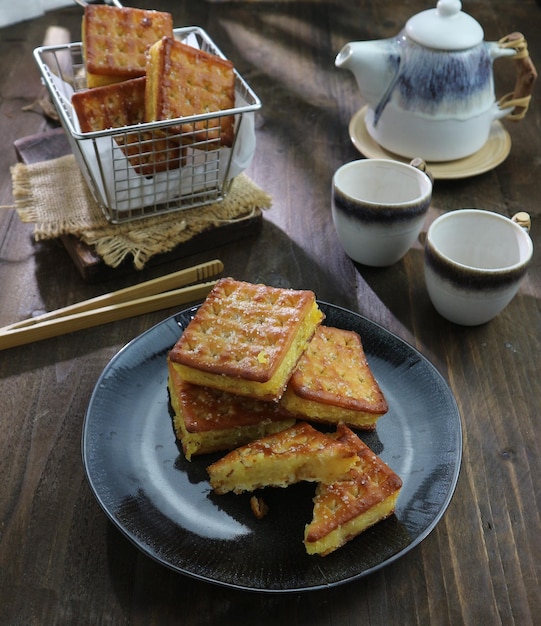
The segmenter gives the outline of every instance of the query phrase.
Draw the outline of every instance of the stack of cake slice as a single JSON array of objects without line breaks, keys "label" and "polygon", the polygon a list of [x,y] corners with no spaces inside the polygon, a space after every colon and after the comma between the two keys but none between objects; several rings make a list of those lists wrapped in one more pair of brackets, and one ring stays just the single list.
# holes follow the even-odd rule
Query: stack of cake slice
[{"label": "stack of cake slice", "polygon": [[213,450],[229,450],[254,439],[254,434],[261,436],[289,427],[295,422],[295,417],[278,402],[298,361],[323,318],[312,292],[270,287],[223,278],[215,286],[169,354],[169,391],[174,414],[175,431],[187,457]]},{"label": "stack of cake slice", "polygon": [[[188,460],[196,455],[223,450],[229,452],[207,467],[211,487],[216,494],[253,492],[264,487],[285,487],[300,481],[317,482],[313,521],[306,527],[305,544],[308,554],[327,555],[376,522],[392,514],[401,485],[400,478],[373,453],[346,424],[359,429],[374,430],[377,419],[389,409],[382,392],[368,365],[359,336],[355,333],[322,325],[324,317],[312,292],[272,287],[224,278],[217,283],[168,355],[169,387],[175,433]],[[334,433],[322,432],[309,422],[337,427]]]}]

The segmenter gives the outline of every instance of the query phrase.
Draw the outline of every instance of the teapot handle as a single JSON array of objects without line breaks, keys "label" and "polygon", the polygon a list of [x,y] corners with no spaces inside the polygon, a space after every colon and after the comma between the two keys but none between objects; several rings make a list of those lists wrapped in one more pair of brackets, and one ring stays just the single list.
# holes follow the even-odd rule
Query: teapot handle
[{"label": "teapot handle", "polygon": [[503,49],[513,49],[517,52],[512,58],[516,61],[517,76],[514,91],[501,97],[498,101],[498,107],[501,109],[513,107],[513,109],[505,118],[516,121],[521,120],[525,115],[528,109],[531,99],[534,84],[537,78],[537,71],[529,55],[527,43],[523,35],[517,31],[504,37],[498,41],[498,46]]}]

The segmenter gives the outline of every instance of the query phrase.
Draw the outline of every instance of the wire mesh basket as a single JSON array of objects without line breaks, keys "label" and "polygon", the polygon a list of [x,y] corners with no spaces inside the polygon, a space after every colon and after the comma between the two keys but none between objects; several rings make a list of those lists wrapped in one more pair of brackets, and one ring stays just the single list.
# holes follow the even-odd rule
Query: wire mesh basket
[{"label": "wire mesh basket", "polygon": [[[82,43],[70,43],[58,46],[45,46],[35,49],[34,55],[44,82],[54,103],[80,169],[95,199],[110,222],[117,223],[204,205],[221,201],[227,195],[232,181],[249,163],[255,149],[255,138],[253,112],[261,107],[261,101],[235,69],[235,108],[211,113],[92,132],[81,132],[70,100],[74,92],[86,88]],[[224,58],[223,54],[200,27],[175,28],[174,36],[183,42]],[[226,116],[234,116],[235,130],[232,147],[225,147],[216,140]]]}]

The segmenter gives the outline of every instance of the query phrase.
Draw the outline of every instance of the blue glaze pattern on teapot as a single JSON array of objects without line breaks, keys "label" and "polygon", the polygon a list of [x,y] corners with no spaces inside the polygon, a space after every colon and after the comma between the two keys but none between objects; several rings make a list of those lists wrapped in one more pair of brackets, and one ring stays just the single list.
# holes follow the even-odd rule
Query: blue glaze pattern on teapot
[{"label": "blue glaze pattern on teapot", "polygon": [[397,78],[396,93],[400,106],[410,110],[416,110],[432,115],[440,114],[447,115],[469,115],[472,109],[490,108],[494,101],[492,58],[485,46],[477,46],[471,50],[459,51],[452,54],[442,51],[426,49],[403,37],[398,41],[402,50],[401,57],[403,61]]}]

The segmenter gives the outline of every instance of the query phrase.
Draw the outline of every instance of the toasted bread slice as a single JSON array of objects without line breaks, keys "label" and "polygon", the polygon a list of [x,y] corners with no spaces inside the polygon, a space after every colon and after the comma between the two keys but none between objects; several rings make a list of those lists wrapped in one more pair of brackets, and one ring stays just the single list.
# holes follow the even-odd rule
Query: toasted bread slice
[{"label": "toasted bread slice", "polygon": [[320,326],[300,360],[289,382],[281,401],[287,410],[306,419],[333,424],[344,423],[359,429],[373,430],[378,418],[387,412],[388,406],[384,396],[368,364],[359,335],[355,332],[326,326]]},{"label": "toasted bread slice", "polygon": [[401,479],[346,426],[342,425],[337,427],[336,440],[348,446],[355,451],[358,458],[357,464],[351,469],[348,476],[330,484],[319,483],[314,500],[313,519],[305,528],[304,542],[307,553],[325,556],[336,550],[371,526],[388,517],[394,512],[396,503],[402,484]]},{"label": "toasted bread slice", "polygon": [[217,494],[250,492],[263,487],[283,487],[302,481],[330,483],[345,475],[358,461],[355,451],[352,447],[317,430],[305,422],[300,422],[285,430],[262,438],[230,452],[207,468],[212,488]]},{"label": "toasted bread slice", "polygon": [[172,363],[168,360],[169,377],[168,382],[169,395],[174,414],[173,421],[175,433],[182,446],[186,459],[191,460],[192,456],[225,450],[230,450],[267,435],[291,427],[296,420],[284,410],[279,403],[261,401],[187,383],[180,378]]},{"label": "toasted bread slice", "polygon": [[104,5],[86,5],[82,25],[83,53],[87,77],[87,86],[91,88],[146,75],[146,54],[150,46],[165,36],[173,37],[173,22],[171,13],[126,7],[122,8]]},{"label": "toasted bread slice", "polygon": [[[146,120],[151,122],[203,114],[231,109],[235,107],[235,79],[233,62],[185,44],[171,37],[164,37],[150,48],[147,64]],[[182,124],[181,129],[188,142],[210,142],[214,145],[232,146],[234,137],[234,115],[224,115],[190,124]]]},{"label": "toasted bread slice", "polygon": [[[115,129],[139,124],[144,122],[145,76],[109,85],[75,92],[72,97],[72,103],[82,132],[88,132]],[[150,131],[129,132],[115,135],[115,139],[129,158],[131,164],[139,174],[151,175],[155,172],[178,168],[181,164],[182,148],[170,137],[157,129]]]},{"label": "toasted bread slice", "polygon": [[171,351],[169,356],[182,379],[192,383],[246,396],[269,400],[279,400],[294,368],[324,316],[318,306],[313,291],[278,288],[238,281],[232,278],[222,278],[215,286]]}]

